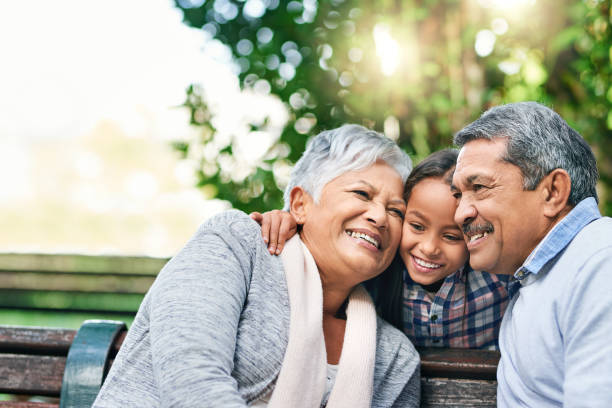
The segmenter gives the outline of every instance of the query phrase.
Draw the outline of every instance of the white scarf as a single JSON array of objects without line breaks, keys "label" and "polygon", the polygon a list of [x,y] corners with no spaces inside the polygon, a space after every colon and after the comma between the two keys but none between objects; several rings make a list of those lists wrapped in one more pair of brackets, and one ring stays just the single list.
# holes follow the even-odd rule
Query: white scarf
[{"label": "white scarf", "polygon": [[[286,276],[290,303],[290,323],[288,344],[281,369],[271,398],[268,404],[269,408],[319,408],[326,388],[327,361],[322,322],[323,301],[321,281],[315,261],[297,234],[287,242],[281,255]],[[357,286],[350,294],[346,313],[347,317],[344,340],[336,379],[327,404],[328,408],[362,408],[370,407],[372,394],[376,347],[376,312],[370,296],[362,286]]]}]

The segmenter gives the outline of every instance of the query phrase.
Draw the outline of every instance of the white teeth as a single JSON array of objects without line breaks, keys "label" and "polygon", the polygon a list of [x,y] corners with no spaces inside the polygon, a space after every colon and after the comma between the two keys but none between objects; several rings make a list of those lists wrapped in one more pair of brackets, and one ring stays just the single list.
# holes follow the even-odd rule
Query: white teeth
[{"label": "white teeth", "polygon": [[416,257],[413,257],[413,258],[418,265],[429,268],[438,268],[442,265],[427,262],[420,259]]},{"label": "white teeth", "polygon": [[475,235],[470,237],[470,243],[476,240],[487,236],[489,234],[486,232],[481,234],[477,234]]},{"label": "white teeth", "polygon": [[354,238],[359,238],[364,240],[379,248],[379,242],[375,239],[363,233],[355,232],[351,231],[347,231],[347,234]]}]

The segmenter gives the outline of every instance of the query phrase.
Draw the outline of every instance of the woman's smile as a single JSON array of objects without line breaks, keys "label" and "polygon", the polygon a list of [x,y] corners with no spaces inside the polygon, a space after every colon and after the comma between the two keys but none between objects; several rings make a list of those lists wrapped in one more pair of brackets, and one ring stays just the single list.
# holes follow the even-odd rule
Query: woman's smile
[{"label": "woman's smile", "polygon": [[377,234],[366,229],[347,229],[345,232],[359,245],[372,251],[379,252],[381,245],[381,237]]}]

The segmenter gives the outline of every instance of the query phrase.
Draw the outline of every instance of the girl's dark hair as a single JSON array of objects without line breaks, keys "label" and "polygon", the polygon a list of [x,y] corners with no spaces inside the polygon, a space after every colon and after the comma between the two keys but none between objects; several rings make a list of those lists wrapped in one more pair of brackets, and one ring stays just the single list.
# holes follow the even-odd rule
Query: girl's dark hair
[{"label": "girl's dark hair", "polygon": [[[381,317],[403,332],[402,305],[403,279],[404,264],[398,252],[391,264],[383,273],[366,283],[366,287],[370,290],[379,313]],[[422,180],[430,178],[441,178],[450,186],[459,151],[455,149],[444,149],[431,154],[419,163],[412,171],[407,179],[404,194],[407,202],[413,188]]]},{"label": "girl's dark hair", "polygon": [[458,149],[447,148],[433,153],[420,162],[411,172],[406,182],[405,189],[405,198],[408,199],[413,188],[421,181],[428,178],[442,178],[444,182],[449,185],[451,184],[453,172],[455,168],[458,155]]}]

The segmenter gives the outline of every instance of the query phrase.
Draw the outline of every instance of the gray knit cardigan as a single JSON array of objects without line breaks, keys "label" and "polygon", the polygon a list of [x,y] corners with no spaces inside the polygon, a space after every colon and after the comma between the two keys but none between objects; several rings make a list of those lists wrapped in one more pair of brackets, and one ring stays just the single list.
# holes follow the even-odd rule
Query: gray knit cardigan
[{"label": "gray knit cardigan", "polygon": [[[289,300],[281,258],[269,254],[262,239],[260,227],[244,213],[232,210],[213,217],[203,225],[186,245],[161,271],[143,301],[119,353],[93,406],[101,407],[245,407],[272,388],[280,370],[288,340],[289,316]],[[418,407],[420,398],[419,356],[410,341],[400,332],[379,318],[377,322],[377,344],[372,407]]]}]

